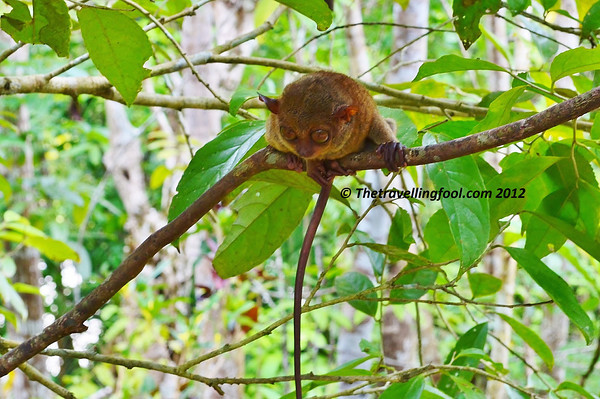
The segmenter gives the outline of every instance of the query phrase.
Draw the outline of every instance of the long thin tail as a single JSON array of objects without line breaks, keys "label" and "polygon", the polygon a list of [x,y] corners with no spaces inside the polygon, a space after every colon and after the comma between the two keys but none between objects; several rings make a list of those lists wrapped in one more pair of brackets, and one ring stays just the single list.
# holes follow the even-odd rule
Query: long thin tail
[{"label": "long thin tail", "polygon": [[295,280],[294,297],[294,372],[296,399],[302,399],[301,370],[301,350],[300,346],[301,330],[301,306],[303,283],[308,259],[314,238],[325,208],[333,184],[330,181],[328,184],[322,185],[320,193],[303,242],[300,253]]}]

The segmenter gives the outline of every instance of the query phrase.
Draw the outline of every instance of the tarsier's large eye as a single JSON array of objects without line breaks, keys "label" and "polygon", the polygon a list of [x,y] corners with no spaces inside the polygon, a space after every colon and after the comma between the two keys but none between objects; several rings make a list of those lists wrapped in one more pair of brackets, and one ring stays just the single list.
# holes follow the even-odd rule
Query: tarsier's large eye
[{"label": "tarsier's large eye", "polygon": [[320,144],[326,143],[329,139],[329,132],[325,130],[321,129],[316,129],[318,130],[314,130],[311,134],[311,137],[314,142]]},{"label": "tarsier's large eye", "polygon": [[289,141],[291,141],[297,138],[297,136],[295,132],[291,129],[283,126],[280,127],[280,132],[283,138],[284,138]]}]

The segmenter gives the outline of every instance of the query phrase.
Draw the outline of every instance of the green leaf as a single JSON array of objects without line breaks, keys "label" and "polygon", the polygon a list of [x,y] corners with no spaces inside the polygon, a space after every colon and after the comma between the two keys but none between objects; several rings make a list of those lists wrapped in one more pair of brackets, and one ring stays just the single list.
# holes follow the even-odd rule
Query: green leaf
[{"label": "green leaf", "polygon": [[393,119],[396,123],[397,127],[396,136],[399,142],[408,147],[412,146],[418,140],[418,129],[414,123],[406,113],[402,109],[382,107],[378,107],[380,114],[385,118]]},{"label": "green leaf", "polygon": [[367,233],[360,230],[356,230],[354,234],[354,239],[360,240],[361,244],[365,247],[364,250],[365,253],[369,259],[375,276],[380,276],[383,274],[385,262],[385,255],[382,251],[378,251],[373,249],[368,246],[371,245],[381,245],[375,243],[372,237]]},{"label": "green leaf", "polygon": [[481,34],[479,24],[481,17],[488,13],[495,13],[501,8],[501,0],[479,0],[475,1],[469,0],[455,0],[453,3],[453,9],[454,25],[463,45],[465,49],[469,48],[473,42],[478,39]]},{"label": "green leaf", "polygon": [[539,0],[545,10],[549,10],[556,4],[558,0]]},{"label": "green leaf", "polygon": [[213,265],[220,277],[227,278],[244,273],[267,259],[289,236],[296,227],[304,215],[312,196],[300,190],[278,185],[258,182],[250,187],[232,206],[233,210],[237,212],[237,218],[215,255]]},{"label": "green leaf", "polygon": [[368,355],[376,356],[377,357],[382,356],[381,352],[381,348],[379,344],[379,343],[372,342],[365,339],[361,339],[359,343],[359,349],[364,353]]},{"label": "green leaf", "polygon": [[0,306],[0,315],[3,315],[7,321],[13,325],[16,328],[18,324],[16,315],[12,312],[6,308],[2,306]]},{"label": "green leaf", "polygon": [[425,385],[424,390],[422,394],[421,399],[452,399],[452,398],[440,390],[434,387],[427,385]]},{"label": "green leaf", "polygon": [[[38,249],[44,255],[53,260],[59,262],[68,259],[79,261],[79,257],[78,253],[65,243],[48,237],[40,230],[30,225],[28,220],[11,211],[7,211],[4,216],[6,221],[3,226],[4,230],[0,228],[0,238],[5,240],[23,244]],[[11,235],[7,229],[17,233]]]},{"label": "green leaf", "polygon": [[581,37],[583,39],[590,37],[591,32],[599,28],[600,28],[600,3],[596,2],[597,3],[593,4],[587,12],[583,20],[582,26]]},{"label": "green leaf", "polygon": [[[490,210],[492,220],[497,220],[505,216],[519,212],[523,207],[526,201],[526,198],[514,198],[511,193],[510,198],[497,198],[498,190],[511,189],[515,189],[518,197],[521,195],[521,188],[525,188],[530,182],[538,178],[546,169],[554,164],[563,158],[557,157],[541,157],[537,156],[523,159],[512,164],[503,169],[502,173],[496,176],[486,183],[487,188],[492,192],[492,197],[490,200]],[[527,197],[527,192],[525,191],[523,196]],[[522,172],[527,170],[527,174]]]},{"label": "green leaf", "polygon": [[[367,361],[376,357],[372,355],[352,360],[343,364],[332,371],[325,374],[331,376],[363,376],[372,374],[369,370],[354,368]],[[335,381],[314,381],[303,385],[302,389],[305,393],[318,387],[335,383]],[[295,392],[293,391],[281,397],[280,399],[291,399],[295,398]]]},{"label": "green leaf", "polygon": [[508,0],[507,3],[508,9],[512,12],[513,16],[525,11],[525,9],[531,5],[531,0]]},{"label": "green leaf", "polygon": [[149,70],[142,67],[152,54],[152,49],[146,33],[136,22],[119,11],[115,10],[87,7],[82,7],[77,13],[85,45],[95,66],[109,81],[121,95],[128,106],[132,104],[141,88],[142,81],[149,76]]},{"label": "green leaf", "polygon": [[577,73],[600,69],[600,48],[588,49],[581,47],[566,51],[557,55],[550,66],[550,72],[553,84],[561,78]]},{"label": "green leaf", "polygon": [[21,297],[9,282],[4,275],[0,274],[0,296],[4,301],[7,304],[13,307],[20,315],[24,319],[26,319],[28,314],[27,308],[22,298]]},{"label": "green leaf", "polygon": [[411,244],[415,242],[412,233],[412,223],[409,215],[407,211],[401,208],[399,208],[393,216],[391,225],[388,236],[387,244],[407,251]]},{"label": "green leaf", "polygon": [[491,295],[499,291],[502,286],[502,280],[499,279],[491,275],[484,273],[469,273],[468,278],[471,289],[473,296],[473,298],[477,298],[486,296]]},{"label": "green leaf", "polygon": [[331,10],[323,0],[275,0],[289,7],[311,19],[317,24],[317,30],[324,31],[331,25],[333,18]]},{"label": "green leaf", "polygon": [[[408,287],[417,285],[426,287],[434,285],[439,270],[428,268],[424,269],[420,266],[414,264],[410,264],[402,270],[402,275],[394,282],[394,286],[399,286]],[[399,303],[405,303],[405,301],[415,300],[423,296],[427,291],[426,289],[412,288],[393,288],[390,293],[390,297],[393,298],[403,300]],[[416,268],[418,270],[411,271]]]},{"label": "green leaf", "polygon": [[[334,284],[338,295],[341,296],[345,296],[357,294],[374,286],[367,276],[357,272],[349,272],[335,278]],[[378,308],[378,301],[352,300],[348,303],[356,309],[369,315],[375,318]],[[377,297],[377,293],[370,293],[366,297],[376,299]]]},{"label": "green leaf", "polygon": [[229,113],[233,116],[235,116],[242,105],[249,99],[257,96],[256,90],[252,89],[238,88],[232,96],[229,105]]},{"label": "green leaf", "polygon": [[393,246],[375,243],[365,242],[356,242],[350,244],[349,247],[358,245],[366,247],[380,253],[384,254],[393,259],[397,261],[403,260],[420,266],[430,264],[429,260],[425,258],[402,249]]},{"label": "green leaf", "polygon": [[485,190],[485,185],[473,156],[466,156],[451,160],[427,165],[427,171],[437,190],[444,190],[448,193],[457,194],[457,198],[442,198],[441,201],[444,209],[449,218],[451,231],[459,250],[462,268],[467,267],[474,263],[484,252],[488,242],[490,231],[490,220],[488,199],[482,198],[466,198],[466,190]]},{"label": "green leaf", "polygon": [[600,140],[600,115],[599,117],[597,113],[594,119],[590,134],[592,139],[595,140]]},{"label": "green leaf", "polygon": [[39,29],[39,38],[40,42],[46,44],[54,50],[59,56],[64,57],[68,56],[69,52],[70,32],[70,18],[68,12],[68,8],[64,1],[60,0],[33,0],[33,17],[34,21],[47,20],[46,24]]},{"label": "green leaf", "polygon": [[60,262],[69,259],[71,259],[77,262],[80,260],[78,253],[69,246],[63,242],[47,237],[31,236],[27,236],[24,241],[25,245],[33,247],[39,250],[44,255],[53,261]]},{"label": "green leaf", "polygon": [[[526,226],[526,239],[525,248],[541,258],[551,252],[555,252],[565,243],[566,239],[564,235],[543,221],[536,218],[531,218]],[[578,215],[574,205],[574,200],[572,197],[575,191],[565,189],[561,189],[550,194],[544,198],[539,206],[536,210],[537,214],[557,215],[571,223],[575,223]]]},{"label": "green leaf", "polygon": [[16,0],[4,0],[12,9],[10,13],[6,13],[0,18],[2,30],[9,34],[15,41],[21,41],[29,43],[33,43],[33,24],[31,15],[28,6],[23,2]]},{"label": "green leaf", "polygon": [[2,274],[6,277],[12,278],[16,272],[16,268],[17,268],[16,264],[12,257],[8,256],[9,255],[5,255],[1,257],[0,258],[0,274]]},{"label": "green leaf", "polygon": [[[503,68],[490,62],[478,59],[469,59],[454,55],[444,55],[435,61],[423,63],[419,69],[417,76],[412,80],[415,82],[427,77],[442,73],[453,72],[457,71],[480,70],[507,71]],[[461,0],[457,0],[456,3]]]},{"label": "green leaf", "polygon": [[64,57],[68,56],[70,37],[70,19],[68,13],[68,8],[63,0],[33,0],[33,17],[32,17],[26,4],[16,0],[8,0],[5,2],[13,8],[11,12],[1,17],[1,28],[17,41],[35,44],[45,44],[52,48],[58,56]]},{"label": "green leaf", "polygon": [[409,399],[420,399],[425,385],[423,376],[418,376],[412,378],[408,381],[404,383],[395,383],[391,385],[379,396],[379,399],[394,399],[398,398]]},{"label": "green leaf", "polygon": [[529,251],[524,249],[509,247],[504,247],[509,253],[518,263],[549,296],[572,322],[577,326],[584,336],[588,345],[595,334],[595,329],[591,320],[579,304],[570,286],[557,274],[549,268]]},{"label": "green leaf", "polygon": [[[301,190],[311,194],[318,193],[320,192],[320,185],[316,183],[313,179],[309,177],[304,173],[299,173],[295,171],[275,169],[271,169],[260,173],[252,177],[252,181],[263,181],[283,185]],[[338,201],[351,209],[352,209],[348,200],[341,196],[340,190],[333,186],[331,191],[330,198]]]},{"label": "green leaf", "polygon": [[7,179],[0,175],[0,191],[3,195],[3,199],[5,204],[8,204],[12,196],[12,189]]},{"label": "green leaf", "polygon": [[589,399],[596,399],[599,397],[597,396],[592,394],[586,390],[580,385],[579,384],[568,381],[563,381],[565,382],[560,383],[558,387],[554,390],[556,392],[564,390],[569,390],[578,393],[583,397]]},{"label": "green leaf", "polygon": [[41,295],[39,287],[33,286],[25,283],[17,282],[16,282],[12,285],[16,292],[24,294],[28,294]]},{"label": "green leaf", "polygon": [[457,376],[451,373],[447,373],[449,377],[460,391],[462,395],[456,397],[463,397],[466,399],[485,399],[485,396],[481,390],[471,382],[471,378],[467,379]]},{"label": "green leaf", "polygon": [[498,312],[497,315],[510,325],[514,332],[538,354],[550,371],[553,367],[554,363],[554,358],[551,350],[548,346],[533,330],[507,315]]},{"label": "green leaf", "polygon": [[600,241],[590,237],[586,234],[576,229],[570,224],[561,219],[545,214],[530,212],[529,213],[540,219],[558,231],[597,260],[600,261]]},{"label": "green leaf", "polygon": [[500,126],[514,121],[523,118],[523,116],[512,111],[512,107],[523,93],[526,87],[527,86],[519,86],[505,92],[498,96],[490,105],[487,113],[484,119],[477,124],[470,133],[472,134]]},{"label": "green leaf", "polygon": [[429,246],[427,253],[427,257],[433,262],[440,263],[449,261],[459,258],[459,253],[450,228],[448,217],[443,209],[438,209],[430,218],[424,230],[425,240]]},{"label": "green leaf", "polygon": [[[476,367],[479,362],[478,358],[466,357],[455,358],[458,354],[465,350],[473,348],[479,349],[483,349],[486,341],[488,329],[487,323],[483,323],[475,326],[466,332],[461,336],[452,350],[447,357],[445,363],[460,366],[465,366]],[[456,397],[459,388],[449,375],[445,374],[441,377],[436,387],[452,397]],[[465,371],[461,371],[454,374],[454,376],[458,376],[463,379],[469,381],[472,377],[473,373]]]},{"label": "green leaf", "polygon": [[205,192],[236,166],[248,153],[264,134],[264,121],[242,121],[226,126],[216,138],[206,144],[197,151],[184,173],[177,187],[177,193],[174,197],[170,207],[168,217],[169,221],[174,219]]}]

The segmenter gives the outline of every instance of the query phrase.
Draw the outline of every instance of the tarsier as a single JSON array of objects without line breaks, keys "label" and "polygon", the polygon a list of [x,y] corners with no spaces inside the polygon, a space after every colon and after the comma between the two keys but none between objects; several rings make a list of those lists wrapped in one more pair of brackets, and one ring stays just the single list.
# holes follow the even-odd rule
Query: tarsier
[{"label": "tarsier", "polygon": [[307,174],[321,185],[321,190],[302,245],[295,279],[294,300],[294,373],[296,398],[302,398],[300,354],[300,327],[302,290],[305,271],[312,243],[332,187],[332,183],[335,176],[354,174],[353,170],[345,169],[336,161],[347,155],[362,150],[367,140],[379,145],[376,152],[384,158],[387,168],[394,171],[398,171],[398,165],[405,167],[404,148],[396,139],[395,133],[396,127],[394,121],[382,117],[378,111],[374,100],[363,86],[344,74],[329,72],[316,72],[305,76],[286,86],[280,98],[276,99],[258,94],[260,98],[271,112],[267,124],[265,138],[271,147],[288,154],[288,168],[301,172],[305,161]]}]

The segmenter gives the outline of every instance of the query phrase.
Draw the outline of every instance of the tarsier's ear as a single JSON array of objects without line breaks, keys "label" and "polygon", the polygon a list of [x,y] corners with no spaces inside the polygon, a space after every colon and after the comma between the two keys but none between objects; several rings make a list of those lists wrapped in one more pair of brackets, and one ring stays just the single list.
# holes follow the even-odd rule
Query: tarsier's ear
[{"label": "tarsier's ear", "polygon": [[337,119],[345,123],[349,122],[356,113],[358,113],[358,107],[353,105],[341,105],[343,106],[339,106],[333,113],[333,116]]},{"label": "tarsier's ear", "polygon": [[259,99],[266,104],[267,108],[274,114],[278,114],[279,113],[280,101],[277,99],[271,98],[258,93]]}]

